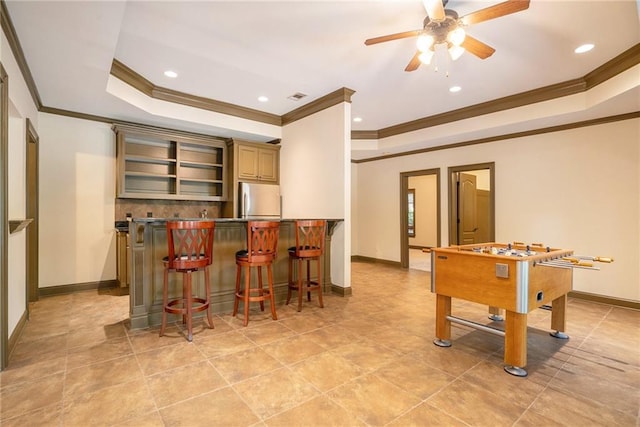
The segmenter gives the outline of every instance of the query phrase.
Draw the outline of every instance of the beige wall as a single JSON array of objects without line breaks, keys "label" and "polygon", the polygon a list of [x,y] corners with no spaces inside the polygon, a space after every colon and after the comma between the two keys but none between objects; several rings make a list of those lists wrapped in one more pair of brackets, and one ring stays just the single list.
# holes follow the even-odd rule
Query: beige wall
[{"label": "beige wall", "polygon": [[339,218],[345,220],[336,226],[332,239],[331,256],[331,278],[333,284],[343,287],[350,287],[350,258],[351,250],[350,229],[351,209],[350,196],[351,192],[350,159],[350,103],[341,103],[283,127],[280,156],[281,176],[281,192],[283,200],[283,218]]},{"label": "beige wall", "polygon": [[109,124],[41,113],[39,120],[40,154],[40,226],[39,261],[40,288],[54,286],[112,280],[116,278],[114,213],[115,193],[115,137]]},{"label": "beige wall", "polygon": [[[575,271],[573,289],[602,295],[640,301],[640,118],[625,121],[435,152],[357,164],[357,178],[358,216],[352,220],[356,228],[358,255],[393,261],[400,261],[399,210],[399,176],[401,172],[439,167],[446,177],[447,167],[489,162],[495,162],[496,184],[496,240],[503,242],[513,241],[538,242],[557,247],[573,249],[577,254],[611,256],[617,260],[612,264],[601,265],[601,271]],[[445,177],[441,183],[442,245],[448,243],[448,202],[446,197],[448,181]],[[375,235],[365,230],[376,230]]]}]

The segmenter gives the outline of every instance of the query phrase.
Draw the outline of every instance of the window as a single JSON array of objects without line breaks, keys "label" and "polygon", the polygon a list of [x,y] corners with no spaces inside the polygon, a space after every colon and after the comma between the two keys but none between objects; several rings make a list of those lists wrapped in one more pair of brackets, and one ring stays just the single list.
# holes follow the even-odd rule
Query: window
[{"label": "window", "polygon": [[408,189],[408,223],[407,221],[408,227],[408,237],[415,237],[415,189]]}]

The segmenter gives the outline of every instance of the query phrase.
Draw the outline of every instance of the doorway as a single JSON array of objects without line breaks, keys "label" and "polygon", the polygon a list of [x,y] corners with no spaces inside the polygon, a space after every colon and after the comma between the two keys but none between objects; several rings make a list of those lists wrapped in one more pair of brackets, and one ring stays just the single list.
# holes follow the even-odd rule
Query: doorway
[{"label": "doorway", "polygon": [[410,268],[410,253],[414,252],[422,269],[427,268],[421,265],[431,259],[427,251],[431,247],[440,246],[441,237],[440,196],[440,169],[430,169],[400,173],[400,204],[401,268]]},{"label": "doorway", "polygon": [[39,138],[31,121],[26,118],[26,218],[30,218],[33,220],[26,229],[26,278],[27,284],[26,288],[27,314],[29,317],[29,302],[33,302],[39,299],[38,255],[39,215],[38,205],[39,187],[38,181],[39,173]]},{"label": "doorway", "polygon": [[471,244],[495,241],[495,163],[485,163],[452,167],[448,168],[449,176],[449,244],[454,245]]}]

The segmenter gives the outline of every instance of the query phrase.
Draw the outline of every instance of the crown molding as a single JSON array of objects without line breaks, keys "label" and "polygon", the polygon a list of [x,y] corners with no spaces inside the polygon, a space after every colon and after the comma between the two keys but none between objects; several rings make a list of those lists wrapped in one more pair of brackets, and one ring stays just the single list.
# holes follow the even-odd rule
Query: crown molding
[{"label": "crown molding", "polygon": [[474,105],[376,130],[352,131],[352,139],[381,139],[431,127],[519,107],[584,92],[640,63],[640,43],[639,43],[582,77],[497,99]]},{"label": "crown molding", "polygon": [[273,125],[281,126],[282,121],[280,116],[224,102],[189,94],[157,86],[121,62],[114,58],[112,64],[110,74],[152,98],[160,100],[215,112]]},{"label": "crown molding", "polygon": [[640,111],[577,122],[526,131],[500,135],[465,141],[427,148],[414,150],[398,153],[358,160],[352,160],[351,163],[357,164],[393,158],[444,150],[494,142],[504,140],[524,137],[573,129],[627,120],[631,119],[640,118]]},{"label": "crown molding", "polygon": [[6,5],[5,0],[0,0],[0,24],[13,54],[31,95],[32,99],[38,110],[42,107],[42,102],[32,75],[25,58],[24,53],[9,15]]},{"label": "crown molding", "polygon": [[343,102],[351,103],[351,96],[356,92],[353,90],[344,87],[339,89],[313,101],[287,113],[282,116],[282,125],[286,125],[323,110]]}]

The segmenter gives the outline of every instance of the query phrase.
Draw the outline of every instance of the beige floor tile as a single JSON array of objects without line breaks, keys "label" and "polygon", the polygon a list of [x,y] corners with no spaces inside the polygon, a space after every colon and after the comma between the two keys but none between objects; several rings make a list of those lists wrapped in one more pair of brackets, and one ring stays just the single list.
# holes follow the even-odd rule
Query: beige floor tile
[{"label": "beige floor tile", "polygon": [[427,398],[452,382],[456,378],[440,370],[432,367],[427,361],[419,360],[411,356],[405,356],[375,371],[375,375],[392,383],[405,391],[415,395],[421,399]]},{"label": "beige floor tile", "polygon": [[165,425],[160,414],[158,410],[155,410],[149,413],[143,414],[120,423],[115,424],[115,426],[120,427],[165,427]]},{"label": "beige floor tile", "polygon": [[169,346],[167,346],[137,354],[136,357],[145,376],[149,376],[155,374],[193,363],[205,360],[205,356],[194,344],[187,341],[182,342]]},{"label": "beige floor tile", "polygon": [[413,355],[421,360],[428,362],[430,366],[441,370],[454,376],[458,376],[487,358],[492,354],[482,353],[472,353],[465,351],[464,346],[458,346],[453,341],[451,347],[439,347],[431,343],[426,344],[425,347],[415,351]]},{"label": "beige floor tile", "polygon": [[394,420],[386,426],[393,427],[415,427],[436,426],[459,427],[464,427],[469,425],[457,419],[426,403],[422,403]]},{"label": "beige floor tile", "polygon": [[370,374],[355,379],[326,393],[331,399],[369,425],[385,425],[420,403],[420,399],[414,395],[408,393],[396,386],[374,375]]},{"label": "beige floor tile", "polygon": [[[84,394],[73,400],[64,401],[63,418],[64,424],[69,426],[112,425],[121,422],[149,413],[155,409],[155,405],[144,380],[136,380],[93,392]],[[124,400],[123,396],[128,396]]]},{"label": "beige floor tile", "polygon": [[74,329],[69,332],[67,344],[69,348],[100,342],[116,338],[121,338],[126,336],[125,329],[121,322],[114,324],[98,324],[94,326],[86,326],[82,328]]},{"label": "beige floor tile", "polygon": [[214,358],[255,347],[257,345],[246,337],[245,337],[241,331],[233,330],[232,331],[211,337],[208,337],[202,340],[197,343],[198,348],[209,358]]},{"label": "beige floor tile", "polygon": [[77,347],[69,349],[67,360],[67,369],[71,369],[90,364],[117,358],[133,354],[129,340],[125,337]]},{"label": "beige floor tile", "polygon": [[473,426],[484,426],[511,425],[516,421],[525,409],[504,395],[505,390],[488,390],[484,388],[463,380],[456,380],[428,399],[427,402],[447,414],[455,414],[455,417]]},{"label": "beige floor tile", "polygon": [[227,386],[227,383],[208,361],[202,361],[166,371],[147,377],[147,383],[158,407],[162,408]]},{"label": "beige floor tile", "polygon": [[60,357],[67,355],[67,339],[68,335],[66,329],[59,331],[58,335],[53,335],[48,337],[32,341],[22,342],[17,346],[10,356],[10,364],[16,363],[22,365]]},{"label": "beige floor tile", "polygon": [[347,345],[359,340],[360,340],[357,336],[347,331],[342,327],[334,325],[329,325],[329,326],[303,334],[304,335],[326,349],[330,349],[339,347],[343,345]]},{"label": "beige floor tile", "polygon": [[65,390],[64,388],[65,399],[74,399],[85,393],[94,392],[109,387],[134,380],[140,380],[144,378],[133,355],[130,355],[119,358],[93,364],[83,366],[73,369],[67,371],[65,379]]},{"label": "beige floor tile", "polygon": [[[598,403],[590,399],[563,391],[556,390],[552,388],[546,388],[531,406],[530,411],[565,425],[571,426],[575,425],[588,426],[594,425],[609,426],[617,425],[626,426],[633,426],[637,424],[638,420],[637,416],[626,414],[604,405]],[[599,392],[594,389],[594,393]]]},{"label": "beige floor tile", "polygon": [[284,322],[272,322],[251,328],[245,328],[239,331],[247,338],[258,345],[262,345],[286,338],[295,334],[293,330],[285,326]]},{"label": "beige floor tile", "polygon": [[358,419],[354,415],[324,396],[319,396],[298,406],[266,420],[265,424],[270,427],[312,426],[335,427],[350,427],[367,426],[364,422]]},{"label": "beige floor tile", "polygon": [[393,360],[401,354],[392,349],[369,340],[361,340],[342,346],[331,351],[335,354],[343,357],[350,362],[362,368],[369,370],[375,370],[393,361]]},{"label": "beige floor tile", "polygon": [[261,348],[256,347],[208,360],[226,380],[231,384],[246,380],[253,377],[264,374],[284,366]]},{"label": "beige floor tile", "polygon": [[0,423],[3,427],[40,427],[57,426],[62,425],[62,403],[58,403],[51,405],[8,419],[3,419]]},{"label": "beige floor tile", "polygon": [[285,365],[293,364],[313,355],[327,351],[322,346],[318,345],[315,341],[304,335],[297,335],[292,337],[287,338],[268,344],[262,347],[266,352]]},{"label": "beige floor tile", "polygon": [[19,415],[56,404],[62,401],[64,381],[64,373],[59,373],[52,375],[35,379],[29,382],[24,382],[13,386],[5,387],[0,390],[0,420],[7,418],[11,418]]},{"label": "beige floor tile", "polygon": [[302,376],[322,392],[327,391],[343,384],[357,377],[366,373],[366,370],[355,365],[344,358],[330,352],[323,352],[312,356],[292,366],[291,369]]},{"label": "beige floor tile", "polygon": [[261,419],[265,419],[295,407],[319,394],[318,390],[303,378],[286,368],[282,368],[261,376],[252,378],[246,381],[233,385],[233,387],[239,395],[248,405]]},{"label": "beige floor tile", "polygon": [[50,359],[45,359],[31,363],[22,363],[12,360],[7,369],[0,373],[0,389],[9,386],[15,385],[22,382],[29,381],[58,373],[64,372],[66,368],[66,355],[64,356],[54,357]]}]

